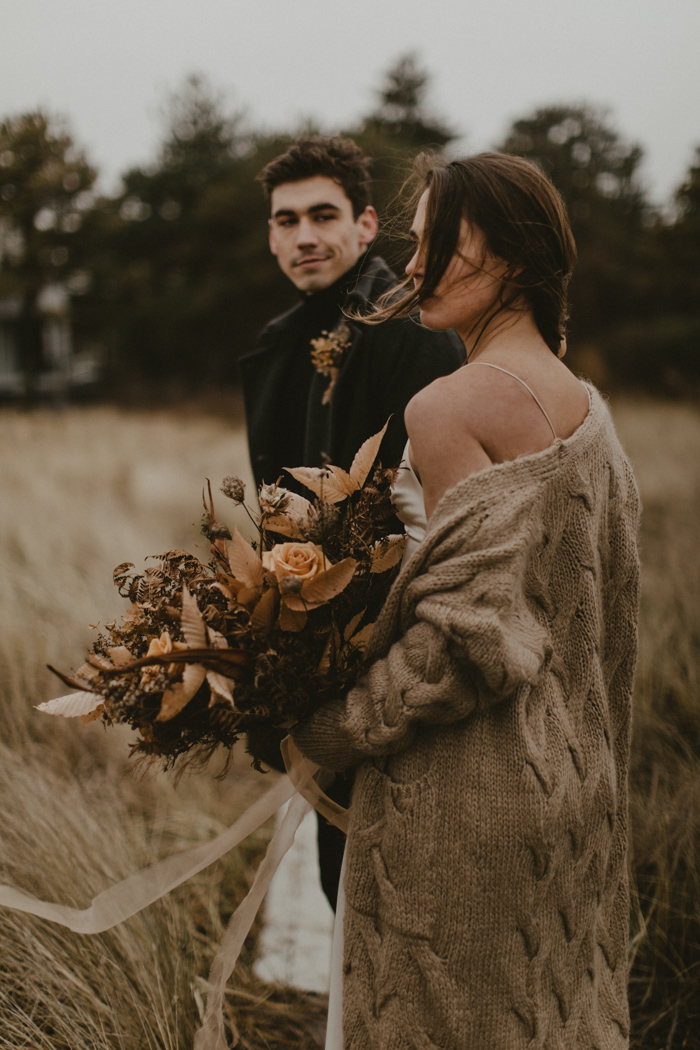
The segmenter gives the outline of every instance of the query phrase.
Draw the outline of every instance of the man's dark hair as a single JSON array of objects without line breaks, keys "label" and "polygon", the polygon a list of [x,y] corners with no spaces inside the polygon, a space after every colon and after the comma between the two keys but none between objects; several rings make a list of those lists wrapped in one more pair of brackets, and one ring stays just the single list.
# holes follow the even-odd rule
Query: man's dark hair
[{"label": "man's dark hair", "polygon": [[298,139],[287,151],[266,165],[256,178],[262,182],[267,201],[271,199],[272,191],[280,185],[318,176],[328,177],[340,185],[351,203],[355,220],[371,202],[371,181],[369,173],[370,158],[366,156],[353,140],[347,138],[324,136],[312,136]]}]

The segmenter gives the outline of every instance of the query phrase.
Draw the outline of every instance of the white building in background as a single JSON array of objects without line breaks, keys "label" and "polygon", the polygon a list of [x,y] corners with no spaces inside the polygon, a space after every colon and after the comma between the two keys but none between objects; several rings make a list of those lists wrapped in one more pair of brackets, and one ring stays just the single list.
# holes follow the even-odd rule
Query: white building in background
[{"label": "white building in background", "polygon": [[[98,349],[88,349],[76,353],[73,343],[71,321],[71,302],[69,292],[63,284],[46,284],[37,297],[37,306],[41,319],[41,366],[35,380],[33,394],[64,397],[77,388],[84,388],[97,382],[100,378],[102,359]],[[26,379],[17,338],[17,324],[21,311],[21,302],[19,298],[0,299],[0,397],[22,397],[26,392]]]}]

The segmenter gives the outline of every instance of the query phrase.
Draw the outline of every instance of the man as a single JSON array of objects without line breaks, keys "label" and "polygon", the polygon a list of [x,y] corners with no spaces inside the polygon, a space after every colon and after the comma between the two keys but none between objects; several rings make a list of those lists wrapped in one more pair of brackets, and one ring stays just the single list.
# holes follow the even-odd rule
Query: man
[{"label": "man", "polygon": [[[348,470],[360,445],[392,417],[379,452],[384,466],[398,465],[407,439],[403,418],[405,406],[414,394],[439,376],[453,372],[464,360],[464,348],[455,333],[427,331],[410,319],[392,320],[376,326],[363,324],[352,315],[367,313],[376,300],[396,284],[396,278],[381,258],[367,255],[378,228],[377,215],[370,202],[369,160],[351,139],[325,137],[303,138],[265,167],[259,176],[270,204],[269,240],[280,267],[302,295],[300,304],[268,324],[260,336],[260,349],[240,360],[252,468],[257,484],[274,482],[282,475],[285,487],[297,487],[289,475],[283,475],[284,466],[318,466],[327,461]],[[319,823],[319,853],[322,886],[334,908],[345,836],[321,819]],[[279,768],[279,755],[269,751],[253,733],[248,740],[254,755]],[[341,780],[329,794],[347,806],[350,784]]]}]

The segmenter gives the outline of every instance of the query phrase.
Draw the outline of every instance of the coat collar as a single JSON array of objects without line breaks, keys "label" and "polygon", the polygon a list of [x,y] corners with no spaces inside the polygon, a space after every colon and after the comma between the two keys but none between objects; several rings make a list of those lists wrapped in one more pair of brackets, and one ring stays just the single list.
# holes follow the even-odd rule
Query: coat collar
[{"label": "coat collar", "polygon": [[[342,303],[343,309],[357,310],[361,313],[366,313],[377,298],[396,284],[396,277],[381,257],[376,256],[366,261],[360,268],[359,278]],[[303,303],[299,303],[288,311],[269,322],[260,334],[260,347],[251,353],[243,356],[239,360],[244,361],[263,353],[288,331],[293,328],[299,315],[303,309]]]}]

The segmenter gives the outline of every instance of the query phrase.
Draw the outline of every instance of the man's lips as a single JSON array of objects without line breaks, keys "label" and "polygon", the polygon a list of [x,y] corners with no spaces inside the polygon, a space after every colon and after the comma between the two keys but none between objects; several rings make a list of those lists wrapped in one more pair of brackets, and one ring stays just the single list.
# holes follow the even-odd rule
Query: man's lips
[{"label": "man's lips", "polygon": [[293,264],[295,268],[304,268],[316,265],[328,260],[331,257],[328,255],[318,256],[307,256],[297,260]]}]

